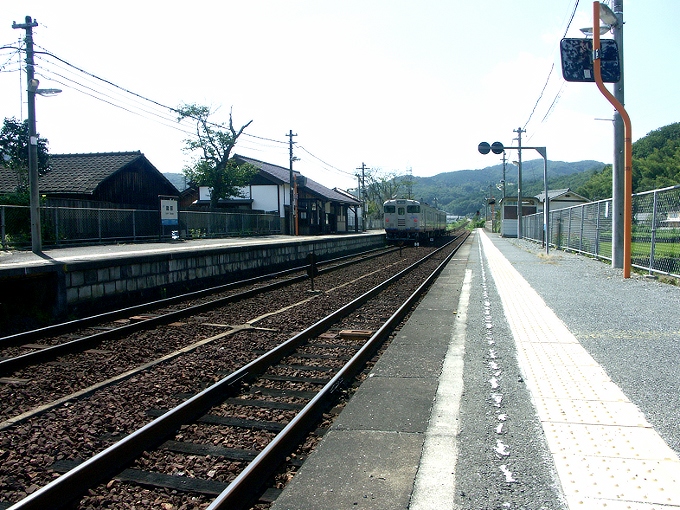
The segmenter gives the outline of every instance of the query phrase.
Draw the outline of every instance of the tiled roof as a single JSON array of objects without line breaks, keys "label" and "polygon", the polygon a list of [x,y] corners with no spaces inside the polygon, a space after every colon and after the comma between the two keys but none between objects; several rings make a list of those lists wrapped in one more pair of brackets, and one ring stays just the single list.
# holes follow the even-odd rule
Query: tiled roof
[{"label": "tiled roof", "polygon": [[1,165],[0,166],[0,193],[13,193],[16,189],[19,183],[19,180],[16,172]]},{"label": "tiled roof", "polygon": [[249,163],[255,166],[265,173],[274,178],[275,181],[279,181],[279,183],[289,183],[290,177],[290,171],[289,169],[254,159],[238,155],[234,155],[234,159],[247,163]]},{"label": "tiled roof", "polygon": [[92,194],[103,181],[125,166],[140,158],[144,157],[140,151],[132,152],[100,153],[76,154],[56,154],[50,155],[51,171],[40,178],[40,193],[61,193]]},{"label": "tiled roof", "polygon": [[[355,205],[361,203],[356,200],[324,186],[309,178],[306,178],[306,183],[304,188],[313,193],[327,200],[335,202]],[[265,173],[268,174],[277,181],[288,184],[290,181],[290,169],[282,167],[239,155],[235,155],[234,159],[249,163],[255,166]]]},{"label": "tiled roof", "polygon": [[[571,198],[577,199],[586,202],[590,201],[586,198],[573,192],[570,188],[565,188],[567,189],[548,190],[548,196],[550,201],[554,200],[561,197],[569,194]],[[536,195],[536,197],[540,202],[544,202],[545,198],[545,192]]]},{"label": "tiled roof", "polygon": [[[145,156],[139,151],[129,152],[70,154],[50,154],[50,171],[40,177],[39,182],[39,193],[55,193],[92,194],[99,185],[106,179],[125,166]],[[18,182],[17,176],[15,172],[0,165],[0,193],[11,193],[16,189]]]}]

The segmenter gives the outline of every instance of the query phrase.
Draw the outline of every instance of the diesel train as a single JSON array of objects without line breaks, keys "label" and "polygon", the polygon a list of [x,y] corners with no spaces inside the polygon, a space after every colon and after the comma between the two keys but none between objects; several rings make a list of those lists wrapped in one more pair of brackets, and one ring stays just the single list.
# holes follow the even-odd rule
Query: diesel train
[{"label": "diesel train", "polygon": [[406,199],[393,199],[384,202],[384,224],[388,243],[395,243],[399,242],[416,243],[425,242],[438,237],[446,233],[446,212],[439,210],[418,201]]}]

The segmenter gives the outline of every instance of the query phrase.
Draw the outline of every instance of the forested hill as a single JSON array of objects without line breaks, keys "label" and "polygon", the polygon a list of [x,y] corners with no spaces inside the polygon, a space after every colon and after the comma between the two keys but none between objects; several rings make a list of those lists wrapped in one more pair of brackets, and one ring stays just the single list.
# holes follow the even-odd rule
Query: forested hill
[{"label": "forested hill", "polygon": [[[430,177],[413,177],[412,198],[426,202],[455,215],[462,215],[472,214],[483,206],[485,197],[492,196],[499,199],[503,193],[495,187],[500,184],[503,178],[503,163],[479,170],[465,170],[443,173]],[[574,188],[579,187],[604,168],[604,163],[589,160],[571,163],[556,161],[548,161],[549,188],[553,189]],[[540,193],[543,189],[543,159],[522,162],[522,173],[523,195],[532,196]],[[508,196],[517,195],[517,166],[507,163],[505,172],[506,190]]]}]

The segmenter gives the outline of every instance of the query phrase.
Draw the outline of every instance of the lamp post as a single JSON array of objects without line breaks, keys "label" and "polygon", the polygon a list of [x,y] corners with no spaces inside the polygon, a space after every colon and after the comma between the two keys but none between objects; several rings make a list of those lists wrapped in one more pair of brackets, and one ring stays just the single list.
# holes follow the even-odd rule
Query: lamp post
[{"label": "lamp post", "polygon": [[[623,98],[623,82],[622,57],[619,53],[619,61],[620,75],[613,95],[605,86],[602,78],[601,49],[600,35],[596,28],[601,20],[611,26],[618,27],[616,34],[622,44],[622,9],[621,2],[616,2],[615,8],[621,17],[599,1],[594,1],[593,6],[593,75],[599,90],[615,108],[618,114],[615,118],[615,165],[620,162],[620,152],[623,157],[623,166],[618,168],[613,167],[613,218],[619,222],[613,225],[613,248],[615,252],[621,234],[621,264],[624,279],[630,277],[632,259],[631,254],[632,220],[632,130],[630,117],[626,111],[622,102]],[[616,267],[618,254],[612,253],[612,265]],[[623,187],[622,200],[617,200],[617,195]]]},{"label": "lamp post", "polygon": [[38,169],[38,158],[37,151],[38,139],[36,131],[35,108],[35,96],[38,89],[38,82],[34,77],[33,40],[32,28],[38,26],[37,21],[33,21],[30,16],[26,16],[23,24],[13,23],[12,28],[17,29],[23,29],[27,32],[25,37],[26,47],[26,59],[28,114],[29,136],[29,150],[28,154],[29,170],[30,211],[32,249],[33,253],[41,253],[42,249],[39,206]]},{"label": "lamp post", "polygon": [[12,29],[25,29],[26,55],[27,92],[29,137],[28,160],[28,171],[30,196],[29,201],[31,228],[32,252],[38,254],[42,252],[41,226],[40,222],[39,199],[38,145],[38,138],[36,126],[35,105],[35,95],[54,95],[60,93],[60,89],[38,89],[39,81],[34,78],[34,57],[32,28],[38,26],[37,21],[26,15],[24,24],[13,22]]},{"label": "lamp post", "polygon": [[[625,190],[626,186],[625,167],[625,126],[620,112],[615,110],[613,119],[614,129],[614,141],[612,179],[612,268],[624,268],[625,236],[624,232],[626,221]],[[619,56],[618,62],[620,73],[619,81],[614,83],[614,99],[624,106],[624,64],[623,41],[623,0],[612,0],[612,8],[600,3],[596,6],[598,17],[605,25],[599,27],[599,34],[603,35],[611,30],[618,50]],[[594,26],[580,29],[586,36],[594,36]]]}]

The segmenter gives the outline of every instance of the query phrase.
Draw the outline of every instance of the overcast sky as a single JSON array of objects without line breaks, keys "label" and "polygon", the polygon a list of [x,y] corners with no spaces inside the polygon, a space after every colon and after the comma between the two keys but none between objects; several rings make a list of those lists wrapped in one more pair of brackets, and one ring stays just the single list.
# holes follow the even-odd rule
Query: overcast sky
[{"label": "overcast sky", "polygon": [[[37,97],[38,133],[48,139],[51,153],[79,153],[141,150],[161,172],[180,172],[189,159],[182,149],[192,126],[178,123],[169,107],[192,102],[215,108],[214,122],[226,122],[231,108],[236,127],[252,121],[235,152],[288,168],[287,132],[296,132],[295,169],[329,187],[355,187],[357,168],[361,166],[423,176],[464,169],[480,169],[500,163],[500,156],[478,154],[476,145],[482,141],[515,144],[513,129],[524,128],[523,145],[546,146],[549,160],[572,161],[591,159],[611,163],[613,150],[611,121],[613,109],[594,84],[566,83],[562,77],[558,43],[563,36],[582,37],[579,28],[592,25],[592,1],[567,0],[334,0],[194,0],[190,2],[43,0],[2,1],[0,12],[0,46],[17,46],[26,33],[11,26],[30,15],[40,24],[34,30],[35,50],[50,52],[62,61],[46,55],[35,55],[40,88],[64,89],[57,97]],[[634,140],[655,129],[680,120],[678,65],[680,0],[624,0],[625,81],[626,108],[632,119]],[[0,115],[26,118],[26,82],[15,50],[0,50]],[[127,93],[89,75],[96,76],[135,94]],[[527,150],[524,160],[540,157]]]}]

